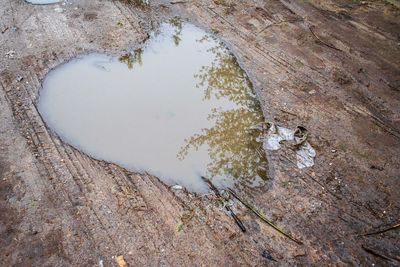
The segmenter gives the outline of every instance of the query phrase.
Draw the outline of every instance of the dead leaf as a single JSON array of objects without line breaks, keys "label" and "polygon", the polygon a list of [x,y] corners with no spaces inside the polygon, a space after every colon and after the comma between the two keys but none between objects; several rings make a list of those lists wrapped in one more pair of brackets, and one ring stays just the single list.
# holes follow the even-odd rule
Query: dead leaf
[{"label": "dead leaf", "polygon": [[123,257],[123,255],[118,255],[120,256],[116,256],[115,259],[115,260],[119,267],[127,267],[127,265]]}]

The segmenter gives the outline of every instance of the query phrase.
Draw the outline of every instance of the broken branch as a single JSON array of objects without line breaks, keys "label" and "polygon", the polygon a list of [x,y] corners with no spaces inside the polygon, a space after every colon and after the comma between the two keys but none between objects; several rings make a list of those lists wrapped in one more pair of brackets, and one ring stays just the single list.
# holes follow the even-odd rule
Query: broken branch
[{"label": "broken branch", "polygon": [[262,220],[273,228],[280,233],[286,237],[299,244],[303,244],[301,241],[293,237],[289,234],[285,232],[273,223],[267,219],[264,215],[249,204],[239,197],[237,195],[232,189],[228,188],[227,191],[240,202],[249,209]]},{"label": "broken branch", "polygon": [[[237,225],[238,225],[242,232],[246,232],[246,228],[245,227],[241,221],[232,210],[229,206],[225,205],[224,205],[226,210],[228,211],[230,215],[234,220]],[[216,188],[208,178],[201,176],[202,179],[207,183],[210,188],[215,194],[218,198],[224,199],[217,188]]]},{"label": "broken branch", "polygon": [[385,229],[374,232],[364,234],[364,236],[366,236],[378,234],[386,232],[392,230],[399,228],[400,228],[400,223],[399,223],[397,224],[396,224],[387,228],[385,228]]},{"label": "broken branch", "polygon": [[315,33],[312,28],[315,26],[310,26],[309,29],[310,31],[317,40],[322,44],[328,47],[338,51],[343,52],[342,50],[332,45],[325,42],[318,37]]}]

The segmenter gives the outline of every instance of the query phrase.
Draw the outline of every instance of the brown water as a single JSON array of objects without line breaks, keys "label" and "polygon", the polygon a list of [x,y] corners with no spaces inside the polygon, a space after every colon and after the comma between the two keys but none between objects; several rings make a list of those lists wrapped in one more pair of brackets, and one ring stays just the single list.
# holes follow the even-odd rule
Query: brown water
[{"label": "brown water", "polygon": [[95,158],[116,163],[132,171],[145,172],[155,175],[168,184],[180,184],[192,191],[205,192],[207,188],[200,178],[201,175],[212,177],[217,185],[231,185],[235,183],[252,185],[266,179],[266,161],[261,139],[262,133],[258,126],[264,120],[260,107],[246,75],[223,44],[214,39],[202,30],[190,24],[185,24],[177,18],[168,23],[163,24],[158,32],[153,33],[146,46],[119,57],[114,57],[101,54],[89,54],[74,59],[54,69],[45,77],[38,104],[38,109],[46,123],[64,141]]}]

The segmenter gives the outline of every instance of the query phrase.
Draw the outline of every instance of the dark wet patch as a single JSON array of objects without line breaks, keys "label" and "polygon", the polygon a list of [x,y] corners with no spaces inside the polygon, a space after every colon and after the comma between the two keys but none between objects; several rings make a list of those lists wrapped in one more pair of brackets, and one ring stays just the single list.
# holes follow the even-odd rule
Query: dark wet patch
[{"label": "dark wet patch", "polygon": [[9,169],[5,162],[0,160],[0,217],[0,246],[3,250],[0,255],[8,255],[7,248],[13,241],[19,233],[18,226],[22,219],[18,211],[10,204],[9,199],[15,196],[15,193],[13,189],[12,178],[14,177],[5,177],[6,171]]},{"label": "dark wet patch", "polygon": [[0,201],[7,201],[7,200],[15,195],[13,188],[13,186],[11,183],[11,177],[7,176],[9,173],[10,169],[9,164],[5,160],[0,157]]},{"label": "dark wet patch", "polygon": [[63,243],[63,235],[61,230],[53,230],[46,235],[42,238],[37,238],[33,237],[32,240],[28,241],[29,239],[21,245],[18,255],[14,256],[18,259],[18,264],[21,266],[40,266],[50,258],[57,259],[56,261],[60,263],[62,259],[66,259],[67,257],[64,250]]},{"label": "dark wet patch", "polygon": [[21,219],[17,211],[10,206],[6,201],[2,200],[0,200],[0,215],[1,213],[0,220],[0,247],[3,248],[9,246],[18,233],[17,227],[18,225],[21,221]]}]

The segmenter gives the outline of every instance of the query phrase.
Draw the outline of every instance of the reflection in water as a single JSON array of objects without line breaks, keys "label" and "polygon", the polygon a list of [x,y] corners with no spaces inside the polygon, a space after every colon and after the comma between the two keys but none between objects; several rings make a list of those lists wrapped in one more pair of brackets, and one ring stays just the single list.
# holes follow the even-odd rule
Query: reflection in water
[{"label": "reflection in water", "polygon": [[[207,50],[214,55],[214,59],[211,65],[203,66],[200,71],[195,77],[198,81],[197,88],[204,88],[204,101],[210,100],[213,96],[218,99],[225,98],[236,104],[236,108],[228,110],[222,110],[214,108],[209,115],[208,119],[216,123],[213,127],[205,128],[185,141],[187,142],[182,148],[178,155],[179,159],[184,159],[190,152],[191,148],[197,149],[204,145],[208,145],[208,152],[211,160],[207,166],[207,175],[211,177],[226,176],[241,180],[239,182],[252,183],[258,178],[267,179],[267,174],[266,170],[267,162],[266,157],[262,145],[263,130],[261,126],[264,120],[260,105],[253,92],[251,84],[246,74],[240,67],[235,58],[226,48],[222,42],[218,42],[214,41],[218,44]],[[205,36],[198,42],[209,42],[211,37]]]},{"label": "reflection in water", "polygon": [[169,24],[175,28],[174,33],[172,37],[174,41],[175,46],[177,46],[180,44],[181,40],[182,28],[183,24],[183,20],[179,17],[175,16],[177,17],[172,18],[169,20]]},{"label": "reflection in water", "polygon": [[128,0],[126,1],[130,4],[133,4],[134,6],[143,8],[149,6],[150,2],[149,4],[149,0]]},{"label": "reflection in water", "polygon": [[133,56],[132,53],[128,53],[121,56],[120,55],[119,61],[124,63],[127,64],[128,68],[131,69],[132,69],[135,64],[143,65],[142,64],[142,59],[143,49],[141,48],[134,50]]},{"label": "reflection in water", "polygon": [[201,180],[200,175],[211,177],[217,186],[231,186],[235,183],[242,184],[262,185],[266,177],[266,159],[260,138],[263,130],[258,126],[263,122],[262,112],[246,75],[222,43],[206,35],[204,31],[190,24],[184,23],[178,18],[174,18],[167,24],[162,24],[159,31],[152,33],[149,41],[143,49],[138,49],[118,58],[96,54],[84,55],[58,67],[45,76],[38,104],[38,109],[47,125],[53,129],[61,139],[95,158],[116,163],[132,171],[145,172],[155,175],[168,184],[180,184],[192,191],[204,192],[208,190],[207,185]]}]

